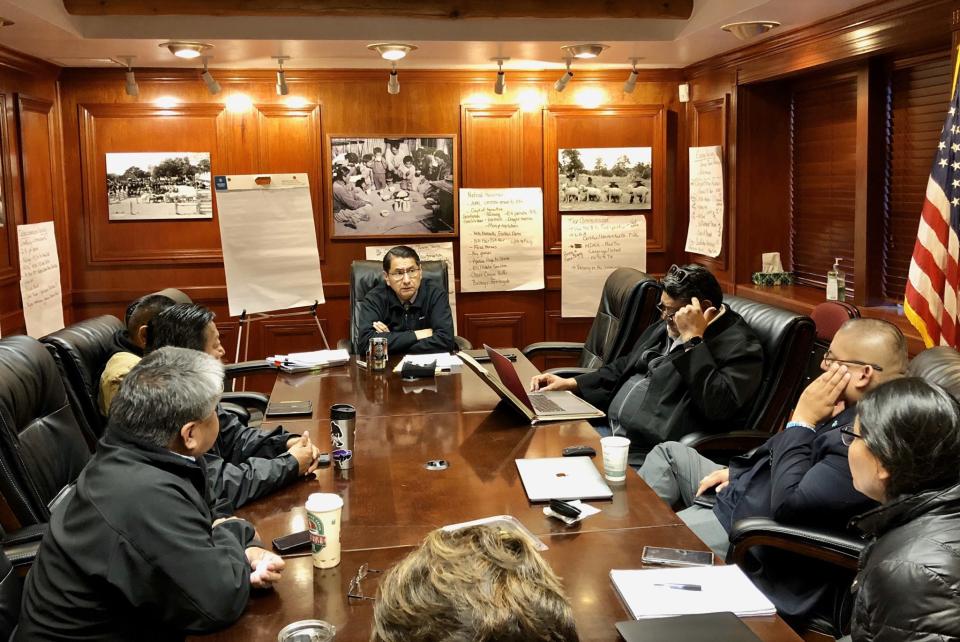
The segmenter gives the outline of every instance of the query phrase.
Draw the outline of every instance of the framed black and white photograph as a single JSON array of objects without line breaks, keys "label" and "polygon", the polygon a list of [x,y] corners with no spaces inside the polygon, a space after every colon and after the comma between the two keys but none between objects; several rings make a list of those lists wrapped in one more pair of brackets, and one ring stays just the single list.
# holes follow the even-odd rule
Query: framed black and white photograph
[{"label": "framed black and white photograph", "polygon": [[571,148],[559,150],[559,190],[558,199],[560,211],[590,211],[651,210],[652,180],[652,147],[626,147],[622,148]]},{"label": "framed black and white photograph", "polygon": [[210,187],[211,169],[209,152],[145,152],[141,153],[106,153],[106,178],[110,221],[206,219],[211,219],[213,213]]},{"label": "framed black and white photograph", "polygon": [[425,136],[365,136],[334,136],[329,138],[330,198],[330,226],[334,238],[454,236],[457,227],[456,141],[453,135]]}]

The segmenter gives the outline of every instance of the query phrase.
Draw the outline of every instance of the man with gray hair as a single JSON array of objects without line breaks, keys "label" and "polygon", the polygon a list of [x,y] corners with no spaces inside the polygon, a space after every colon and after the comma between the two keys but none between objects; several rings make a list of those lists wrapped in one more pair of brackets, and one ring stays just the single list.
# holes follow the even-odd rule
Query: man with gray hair
[{"label": "man with gray hair", "polygon": [[223,366],[214,358],[200,351],[169,347],[151,353],[129,372],[113,402],[107,428],[95,454],[65,498],[54,509],[37,560],[27,577],[16,640],[112,639],[181,639],[188,634],[206,633],[228,625],[239,617],[247,604],[251,587],[267,587],[280,578],[284,561],[260,547],[252,524],[238,519],[212,521],[202,454],[216,441],[219,426],[215,409],[222,390]]}]

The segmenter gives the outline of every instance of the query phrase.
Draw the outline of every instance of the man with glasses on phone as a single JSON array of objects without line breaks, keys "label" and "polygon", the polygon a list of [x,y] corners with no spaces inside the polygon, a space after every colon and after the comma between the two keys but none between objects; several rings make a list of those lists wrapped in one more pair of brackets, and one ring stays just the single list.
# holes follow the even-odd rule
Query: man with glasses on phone
[{"label": "man with glasses on phone", "polygon": [[648,328],[640,337],[631,353],[608,364],[594,372],[567,379],[551,374],[537,375],[531,382],[531,390],[570,390],[607,413],[609,424],[601,433],[622,435],[631,439],[629,464],[639,466],[647,452],[657,444],[697,431],[726,431],[739,426],[760,382],[763,369],[762,347],[754,333],[740,316],[722,304],[723,293],[715,277],[700,265],[674,266],[663,277],[660,304],[661,321]]},{"label": "man with glasses on phone", "polygon": [[365,354],[370,339],[374,337],[387,338],[389,354],[449,352],[455,350],[453,323],[447,292],[435,282],[422,280],[421,261],[416,251],[407,246],[397,246],[388,251],[383,259],[384,282],[371,289],[360,304],[359,311],[357,344],[354,348],[356,354]]},{"label": "man with glasses on phone", "polygon": [[[754,517],[770,518],[783,523],[843,532],[851,518],[875,506],[874,502],[854,489],[841,429],[853,425],[858,400],[883,382],[902,376],[908,364],[906,342],[900,330],[889,322],[873,319],[851,319],[838,330],[821,364],[824,373],[805,388],[786,427],[753,452],[731,459],[728,469],[702,456],[693,449],[676,442],[663,443],[652,450],[638,473],[671,506],[683,506],[677,515],[722,558],[730,547],[728,534],[738,520]],[[787,619],[805,621],[812,613],[832,613],[833,598],[843,594],[849,586],[849,578],[837,577],[832,567],[773,550],[764,550],[756,556],[759,565],[747,572]],[[700,495],[716,493],[716,501],[712,508],[694,503]]]}]

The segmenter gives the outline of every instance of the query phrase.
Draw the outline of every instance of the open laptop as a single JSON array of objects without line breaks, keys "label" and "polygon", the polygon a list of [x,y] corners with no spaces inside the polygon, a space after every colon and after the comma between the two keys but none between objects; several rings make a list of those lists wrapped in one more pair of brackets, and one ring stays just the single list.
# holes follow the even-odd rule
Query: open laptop
[{"label": "open laptop", "polygon": [[513,363],[502,354],[486,345],[483,346],[497,373],[497,378],[474,359],[462,352],[458,353],[463,362],[502,398],[534,424],[551,421],[565,421],[605,417],[604,413],[569,391],[527,392],[526,386],[519,376]]},{"label": "open laptop", "polygon": [[613,493],[600,474],[590,457],[560,457],[558,458],[516,459],[516,465],[528,498],[532,502],[548,501],[552,499],[568,500],[577,499],[610,499]]}]

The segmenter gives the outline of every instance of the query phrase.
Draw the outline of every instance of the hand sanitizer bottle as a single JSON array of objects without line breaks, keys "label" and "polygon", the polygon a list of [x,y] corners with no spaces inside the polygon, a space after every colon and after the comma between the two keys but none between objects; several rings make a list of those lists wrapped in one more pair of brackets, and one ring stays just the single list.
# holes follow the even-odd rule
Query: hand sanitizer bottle
[{"label": "hand sanitizer bottle", "polygon": [[839,263],[841,259],[837,257],[832,268],[827,274],[826,300],[845,302],[845,273],[840,268]]}]

